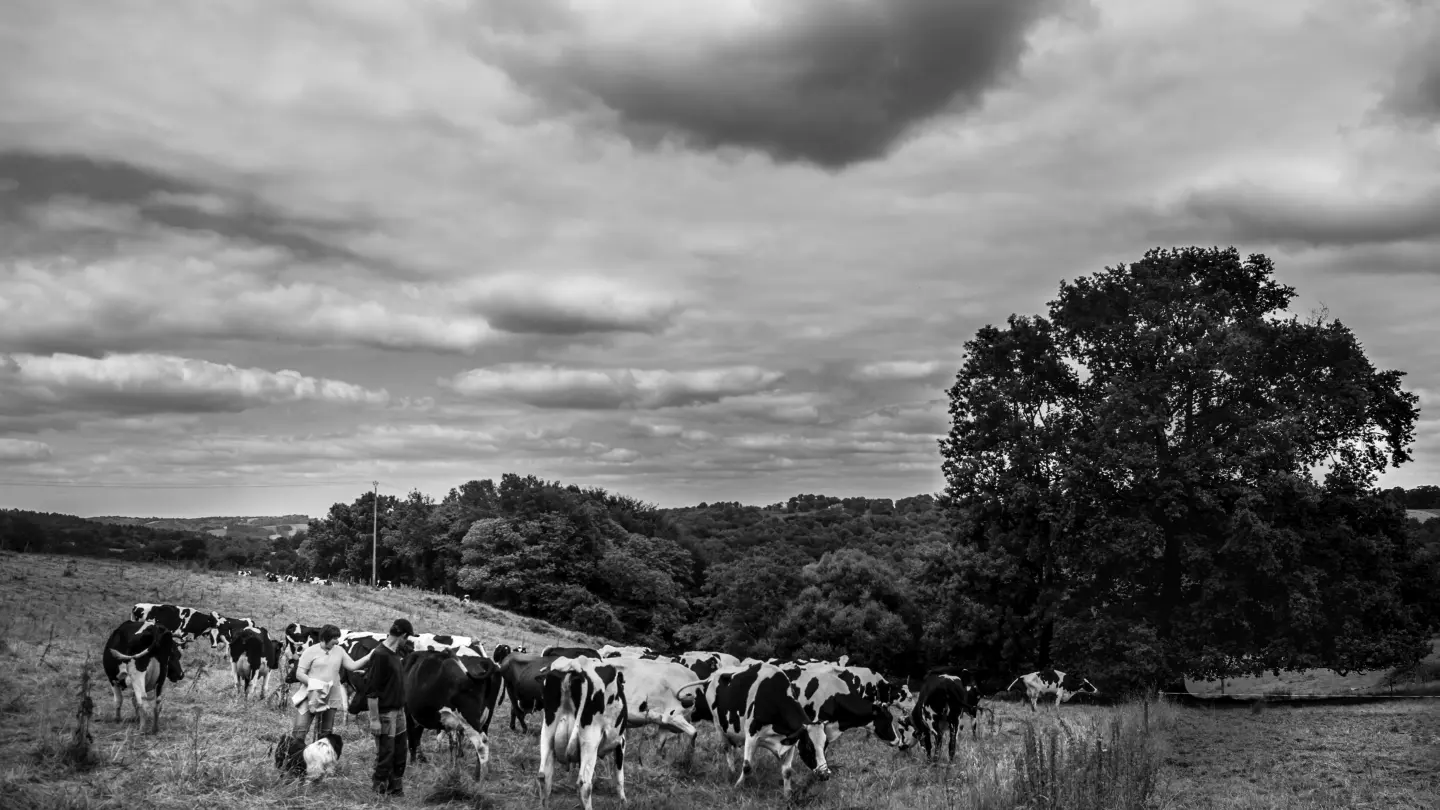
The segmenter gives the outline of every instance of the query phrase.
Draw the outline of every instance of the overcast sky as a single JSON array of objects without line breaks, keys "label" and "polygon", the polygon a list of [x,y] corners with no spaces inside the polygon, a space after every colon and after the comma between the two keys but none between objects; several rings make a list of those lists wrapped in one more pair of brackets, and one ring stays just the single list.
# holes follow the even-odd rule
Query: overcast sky
[{"label": "overcast sky", "polygon": [[[388,495],[416,488],[438,497],[463,481],[514,472],[603,487],[668,507],[727,499],[764,505],[802,492],[898,498],[943,487],[936,439],[946,428],[945,391],[976,328],[1044,308],[1060,281],[1140,258],[1149,247],[1212,243],[1271,255],[1303,314],[1322,305],[1357,332],[1377,366],[1404,369],[1424,408],[1411,464],[1383,479],[1390,486],[1440,482],[1440,210],[1440,9],[1410,0],[1093,0],[270,0],[5,0],[0,18],[0,505],[90,515],[320,514],[380,483]],[[60,480],[103,487],[16,486]]]}]

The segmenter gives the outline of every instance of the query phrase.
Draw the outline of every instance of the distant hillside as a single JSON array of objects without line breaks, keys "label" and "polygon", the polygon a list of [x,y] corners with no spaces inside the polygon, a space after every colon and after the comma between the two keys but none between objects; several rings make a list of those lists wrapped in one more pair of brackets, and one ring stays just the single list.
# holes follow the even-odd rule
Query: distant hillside
[{"label": "distant hillside", "polygon": [[208,555],[207,537],[201,532],[127,524],[106,523],[65,514],[32,512],[21,510],[0,510],[0,547],[17,551],[42,552],[86,556],[111,556],[137,560],[162,558],[171,559],[196,559]]},{"label": "distant hillside", "polygon": [[1434,518],[1440,517],[1440,509],[1406,509],[1407,517],[1423,523]]},{"label": "distant hillside", "polygon": [[310,518],[305,515],[294,514],[281,516],[223,516],[192,518],[180,518],[99,516],[88,519],[103,523],[205,533],[214,537],[240,538],[266,540],[276,538],[291,538],[308,531]]}]

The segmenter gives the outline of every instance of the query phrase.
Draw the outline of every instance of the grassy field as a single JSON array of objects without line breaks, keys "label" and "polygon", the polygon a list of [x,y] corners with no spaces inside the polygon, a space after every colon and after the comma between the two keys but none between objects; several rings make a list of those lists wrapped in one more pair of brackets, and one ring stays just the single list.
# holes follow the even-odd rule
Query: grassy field
[{"label": "grassy field", "polygon": [[[534,808],[538,729],[524,735],[508,730],[508,709],[501,709],[492,728],[490,771],[481,784],[455,769],[442,745],[427,735],[428,762],[411,766],[404,800],[376,800],[368,791],[373,745],[358,723],[340,727],[348,742],[339,776],[314,787],[282,783],[270,760],[271,745],[290,721],[278,702],[241,704],[232,695],[227,658],[197,643],[185,654],[186,678],[166,691],[160,735],[138,735],[130,707],[118,727],[98,659],[103,640],[136,601],[170,601],[253,618],[274,629],[294,619],[381,630],[397,615],[409,616],[418,630],[476,635],[489,644],[595,643],[537,621],[414,591],[373,592],[360,587],[314,587],[163,567],[44,556],[0,554],[0,709],[0,803],[7,808],[115,807],[206,808],[315,807],[444,804],[457,807]],[[836,777],[819,783],[800,766],[796,805],[833,810],[893,808],[1359,807],[1436,807],[1437,708],[1408,703],[1317,710],[1209,711],[1151,705],[1111,708],[1066,705],[1058,717],[1010,702],[986,701],[995,709],[996,727],[982,726],[978,742],[962,738],[954,765],[927,765],[918,751],[895,752],[862,732],[848,734],[830,749]],[[658,752],[651,730],[632,731],[625,778],[631,808],[754,808],[783,806],[774,758],[762,752],[745,789],[732,789],[714,730],[703,725],[700,748],[689,766]],[[68,766],[60,755],[75,727],[81,672],[89,667],[95,708],[91,762],[83,767]],[[572,775],[557,771],[552,807],[578,807]],[[595,797],[598,808],[618,807],[610,767],[602,763]]]}]

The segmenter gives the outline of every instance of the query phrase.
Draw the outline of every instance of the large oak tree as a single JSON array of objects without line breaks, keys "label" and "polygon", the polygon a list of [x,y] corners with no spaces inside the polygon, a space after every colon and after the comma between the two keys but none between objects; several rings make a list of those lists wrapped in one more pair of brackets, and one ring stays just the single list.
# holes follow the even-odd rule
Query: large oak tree
[{"label": "large oak tree", "polygon": [[1408,460],[1418,399],[1401,388],[1402,371],[1376,370],[1351,330],[1323,314],[1301,318],[1286,311],[1296,291],[1274,280],[1271,260],[1230,249],[1151,250],[1141,261],[1062,284],[1047,316],[1011,317],[1004,328],[984,327],[966,345],[966,357],[950,393],[952,430],[941,442],[948,502],[960,518],[960,550],[948,571],[952,637],[967,639],[968,648],[944,650],[944,640],[928,639],[932,650],[1004,673],[1042,666],[1080,667],[1118,682],[1175,684],[1181,674],[1209,677],[1322,667],[1362,671],[1404,663],[1424,654],[1437,619],[1434,607],[1435,568],[1416,552],[1401,505],[1373,488],[1378,473]]}]

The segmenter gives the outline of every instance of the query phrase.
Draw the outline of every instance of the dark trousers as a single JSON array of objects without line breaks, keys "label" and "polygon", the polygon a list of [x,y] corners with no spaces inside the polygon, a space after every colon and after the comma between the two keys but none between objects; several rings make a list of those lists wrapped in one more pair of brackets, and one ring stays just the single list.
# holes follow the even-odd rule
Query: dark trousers
[{"label": "dark trousers", "polygon": [[375,735],[376,745],[376,755],[373,782],[376,790],[387,790],[392,792],[400,790],[407,763],[408,747],[408,738],[404,709],[388,710],[379,714],[380,733]]}]

